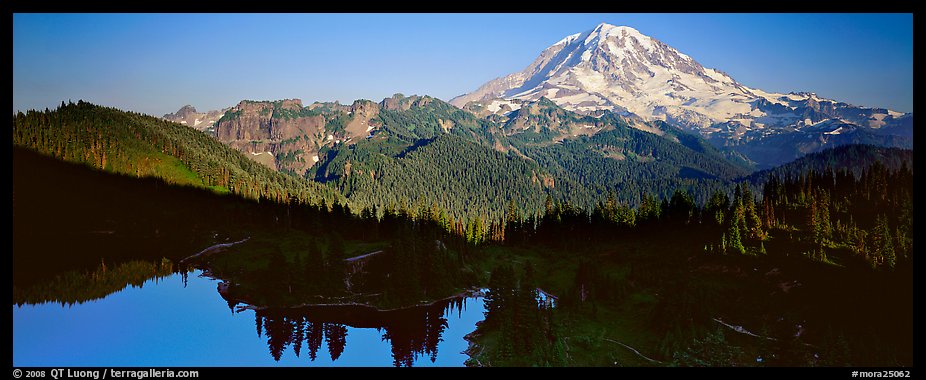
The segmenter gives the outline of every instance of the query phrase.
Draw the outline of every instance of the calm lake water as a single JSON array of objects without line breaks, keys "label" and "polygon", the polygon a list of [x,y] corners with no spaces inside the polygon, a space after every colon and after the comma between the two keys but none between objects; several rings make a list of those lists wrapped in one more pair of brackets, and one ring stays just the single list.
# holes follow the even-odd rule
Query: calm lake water
[{"label": "calm lake water", "polygon": [[185,285],[180,274],[149,280],[140,287],[129,287],[98,300],[72,305],[53,303],[13,306],[13,366],[388,366],[399,365],[426,366],[462,366],[468,356],[462,353],[469,344],[462,338],[476,329],[477,322],[483,319],[484,303],[481,297],[462,298],[437,305],[388,315],[352,315],[339,321],[337,311],[256,311],[248,309],[235,312],[217,292],[217,280],[200,276],[201,271],[190,272]]}]

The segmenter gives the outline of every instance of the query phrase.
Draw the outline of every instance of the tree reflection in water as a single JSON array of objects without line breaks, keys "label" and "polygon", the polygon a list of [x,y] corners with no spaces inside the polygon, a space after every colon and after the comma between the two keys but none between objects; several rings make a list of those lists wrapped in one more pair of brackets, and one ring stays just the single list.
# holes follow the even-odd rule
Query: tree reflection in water
[{"label": "tree reflection in water", "polygon": [[466,298],[462,296],[436,302],[430,305],[385,311],[380,311],[371,307],[355,305],[333,306],[309,306],[298,308],[272,308],[255,310],[255,322],[258,336],[266,338],[270,354],[277,362],[289,346],[298,358],[302,352],[303,344],[308,350],[308,356],[311,361],[315,360],[322,341],[326,342],[331,360],[337,362],[348,342],[348,327],[376,329],[382,333],[382,340],[390,342],[394,366],[411,367],[421,357],[426,357],[435,362],[438,352],[438,345],[442,340],[441,336],[448,326],[446,315],[452,312],[460,313],[465,309]]}]

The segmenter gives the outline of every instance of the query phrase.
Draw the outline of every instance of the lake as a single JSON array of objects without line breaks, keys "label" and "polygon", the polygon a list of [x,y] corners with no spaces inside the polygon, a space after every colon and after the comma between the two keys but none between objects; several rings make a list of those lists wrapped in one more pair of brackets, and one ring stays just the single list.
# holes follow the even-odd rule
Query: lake
[{"label": "lake", "polygon": [[70,305],[50,302],[38,304],[13,305],[13,366],[401,366],[462,366],[468,357],[463,351],[469,346],[463,337],[476,329],[476,323],[483,319],[485,308],[482,296],[457,297],[426,306],[379,313],[361,308],[322,307],[297,309],[256,310],[230,304],[216,291],[219,281],[202,275],[199,269],[185,275],[175,273],[147,280],[140,286],[130,286],[99,299]]}]

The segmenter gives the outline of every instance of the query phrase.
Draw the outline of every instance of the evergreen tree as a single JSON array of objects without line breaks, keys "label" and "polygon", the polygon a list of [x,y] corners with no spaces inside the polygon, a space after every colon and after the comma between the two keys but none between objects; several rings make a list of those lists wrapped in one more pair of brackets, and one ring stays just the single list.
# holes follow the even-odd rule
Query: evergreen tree
[{"label": "evergreen tree", "polygon": [[892,270],[896,264],[896,253],[894,248],[892,235],[885,215],[882,214],[878,216],[876,228],[874,233],[877,252],[884,266]]}]

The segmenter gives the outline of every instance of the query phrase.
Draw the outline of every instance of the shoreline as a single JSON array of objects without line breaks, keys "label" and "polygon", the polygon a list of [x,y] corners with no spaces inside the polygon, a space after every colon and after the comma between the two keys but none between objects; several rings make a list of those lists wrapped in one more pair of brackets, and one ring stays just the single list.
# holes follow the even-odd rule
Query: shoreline
[{"label": "shoreline", "polygon": [[250,236],[236,242],[226,243],[222,243],[213,245],[204,249],[198,253],[195,254],[182,259],[177,264],[183,264],[190,260],[198,257],[226,251],[229,247],[243,243],[249,240]]},{"label": "shoreline", "polygon": [[[232,285],[228,281],[219,277],[208,268],[200,268],[203,276],[219,281],[218,287],[218,291],[222,297],[228,301],[244,304],[240,307],[245,310],[296,309],[318,307],[324,308],[347,307],[361,307],[369,309],[376,312],[389,312],[422,307],[428,307],[438,303],[458,298],[484,297],[484,291],[479,287],[475,287],[464,289],[449,296],[433,300],[419,302],[414,304],[390,308],[382,308],[369,303],[358,302],[356,301],[344,302],[304,303],[286,306],[272,306],[260,305],[256,303],[240,297],[229,297],[227,289]],[[380,293],[360,295],[350,297],[331,297],[329,300],[340,298],[358,298],[382,295]]]}]

